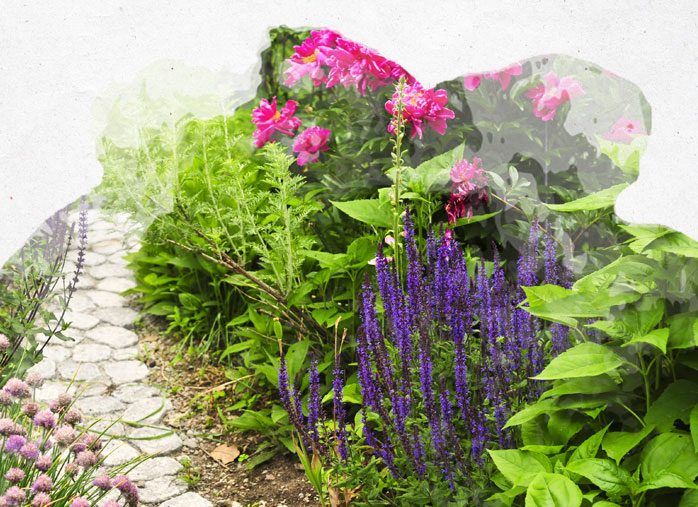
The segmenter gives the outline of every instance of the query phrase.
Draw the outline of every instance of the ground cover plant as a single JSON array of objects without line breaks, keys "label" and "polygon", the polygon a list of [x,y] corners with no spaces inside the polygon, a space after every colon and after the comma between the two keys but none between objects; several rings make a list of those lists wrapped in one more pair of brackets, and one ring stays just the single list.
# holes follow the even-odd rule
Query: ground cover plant
[{"label": "ground cover plant", "polygon": [[[327,501],[438,504],[468,501],[510,505],[653,504],[682,495],[696,476],[669,477],[670,467],[638,468],[639,458],[606,454],[634,479],[615,489],[595,476],[606,436],[626,441],[668,389],[668,380],[688,380],[670,368],[694,343],[677,352],[664,343],[661,356],[649,354],[641,339],[661,345],[666,331],[690,324],[691,292],[682,310],[668,300],[685,287],[694,271],[670,272],[659,257],[691,251],[690,242],[669,232],[623,226],[613,214],[614,199],[636,176],[645,138],[651,127],[649,109],[639,91],[631,91],[636,106],[624,104],[629,85],[586,62],[555,56],[532,59],[496,72],[466,76],[425,89],[406,69],[332,30],[298,31],[281,28],[271,31],[271,46],[262,53],[261,81],[256,97],[229,116],[206,119],[187,117],[173,125],[139,131],[139,146],[124,147],[104,138],[105,205],[141,217],[147,226],[140,251],[130,256],[145,312],[164,317],[184,356],[202,356],[225,365],[229,389],[217,391],[220,416],[228,428],[263,432],[275,443],[301,455],[312,483]],[[549,377],[559,364],[603,355],[596,346],[624,358],[634,348],[639,355],[594,376]],[[664,311],[651,326],[619,327],[616,321],[660,311]],[[686,431],[644,424],[647,438]],[[334,421],[322,420],[323,407],[334,409]],[[670,239],[675,250],[661,250],[658,242]],[[668,291],[665,276],[683,285]],[[521,460],[519,474],[506,460]],[[256,462],[274,453],[269,447]]]}]

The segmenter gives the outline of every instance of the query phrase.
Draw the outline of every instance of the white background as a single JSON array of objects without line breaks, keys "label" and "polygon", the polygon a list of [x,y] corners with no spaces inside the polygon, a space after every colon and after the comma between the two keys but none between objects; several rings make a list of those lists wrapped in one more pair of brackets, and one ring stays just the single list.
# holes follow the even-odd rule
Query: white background
[{"label": "white background", "polygon": [[[267,45],[267,29],[282,24],[292,27],[329,27],[373,48],[406,68],[426,87],[459,75],[501,68],[512,62],[542,54],[566,54],[593,62],[639,85],[652,107],[652,134],[641,164],[640,179],[620,196],[615,210],[626,221],[667,224],[698,239],[698,20],[695,1],[590,1],[530,0],[503,2],[479,1],[418,1],[344,2],[316,0],[263,2],[239,1],[201,2],[162,0],[143,2],[24,2],[4,0],[0,20],[0,265],[49,214],[98,185],[102,176],[95,154],[96,139],[104,125],[104,97],[119,83],[130,83],[146,66],[163,59],[203,68],[201,73],[174,76],[169,87],[209,88],[201,92],[225,94],[220,83],[251,92],[260,50]],[[210,79],[196,80],[207,72]]]}]

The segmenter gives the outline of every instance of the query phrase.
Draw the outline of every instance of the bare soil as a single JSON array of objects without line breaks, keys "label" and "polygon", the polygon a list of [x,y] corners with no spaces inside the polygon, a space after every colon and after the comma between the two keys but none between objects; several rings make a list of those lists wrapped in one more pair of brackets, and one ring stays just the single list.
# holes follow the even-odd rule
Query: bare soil
[{"label": "bare soil", "polygon": [[[139,331],[140,345],[144,358],[152,370],[147,382],[165,389],[173,407],[162,422],[179,431],[184,441],[184,447],[172,457],[186,463],[180,477],[192,485],[192,489],[216,505],[230,507],[237,502],[243,506],[296,507],[320,504],[315,491],[308,481],[298,458],[284,449],[277,452],[274,457],[251,470],[247,469],[246,462],[253,458],[266,438],[253,432],[242,433],[226,431],[218,412],[219,407],[227,418],[240,414],[226,410],[237,401],[235,391],[228,384],[221,367],[198,360],[179,360],[173,342],[161,334],[162,325],[146,318]],[[223,443],[233,457],[238,450],[243,459],[238,458],[226,464],[211,457],[211,453]],[[213,394],[225,390],[225,395]]]}]

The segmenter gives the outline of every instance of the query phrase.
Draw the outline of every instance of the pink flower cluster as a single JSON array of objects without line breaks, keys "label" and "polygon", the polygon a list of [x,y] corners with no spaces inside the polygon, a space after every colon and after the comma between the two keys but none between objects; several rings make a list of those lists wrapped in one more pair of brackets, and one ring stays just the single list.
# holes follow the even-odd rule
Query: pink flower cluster
[{"label": "pink flower cluster", "polygon": [[316,162],[319,156],[319,152],[328,150],[327,142],[332,131],[315,126],[307,129],[294,138],[293,149],[294,152],[299,152],[297,160],[298,165],[302,166],[309,162]]},{"label": "pink flower cluster", "polygon": [[522,74],[522,64],[517,63],[501,71],[492,73],[474,74],[466,76],[464,80],[464,86],[467,90],[472,91],[476,89],[481,83],[483,79],[490,79],[501,82],[500,83],[502,91],[507,89],[511,81],[512,76],[517,76]]},{"label": "pink flower cluster", "polygon": [[542,77],[543,83],[538,85],[527,92],[525,96],[532,99],[533,105],[533,113],[544,121],[552,120],[557,112],[557,108],[565,102],[585,94],[581,87],[580,83],[570,77],[565,77],[560,80],[554,72],[550,72]]},{"label": "pink flower cluster", "polygon": [[460,160],[451,170],[450,175],[452,183],[451,195],[446,207],[449,223],[455,223],[459,217],[465,217],[472,218],[472,207],[488,203],[488,198],[486,190],[488,183],[488,177],[486,172],[482,168],[481,159],[474,157],[472,164],[465,159]]},{"label": "pink flower cluster", "polygon": [[255,145],[260,148],[269,141],[274,132],[278,131],[289,135],[293,135],[292,130],[296,130],[302,123],[298,117],[293,116],[296,110],[297,104],[294,100],[289,100],[281,111],[277,109],[276,97],[275,96],[270,104],[265,98],[261,100],[260,106],[255,109],[252,114],[252,119],[257,127],[253,135]]},{"label": "pink flower cluster", "polygon": [[[456,116],[453,111],[445,107],[448,98],[446,90],[424,89],[418,82],[405,87],[403,91],[403,102],[402,121],[411,125],[411,137],[418,135],[421,139],[424,128],[424,121],[438,133],[442,135],[445,133],[447,119],[451,119]],[[387,131],[394,133],[397,126],[397,102],[400,94],[396,92],[390,101],[385,104],[386,109],[393,117]]]},{"label": "pink flower cluster", "polygon": [[[311,31],[311,36],[300,45],[294,47],[295,52],[287,62],[291,65],[285,72],[288,77],[284,84],[291,86],[308,73],[316,87],[325,82],[327,88],[340,84],[346,87],[356,87],[363,96],[368,86],[373,92],[379,87],[388,85],[403,75],[410,84],[416,81],[401,66],[381,56],[375,51],[362,44],[343,38],[339,33],[329,30]],[[325,74],[324,66],[329,71]]]},{"label": "pink flower cluster", "polygon": [[632,143],[634,136],[643,135],[647,135],[647,133],[638,122],[633,121],[623,117],[617,120],[610,129],[610,130],[603,135],[608,140],[628,144]]}]

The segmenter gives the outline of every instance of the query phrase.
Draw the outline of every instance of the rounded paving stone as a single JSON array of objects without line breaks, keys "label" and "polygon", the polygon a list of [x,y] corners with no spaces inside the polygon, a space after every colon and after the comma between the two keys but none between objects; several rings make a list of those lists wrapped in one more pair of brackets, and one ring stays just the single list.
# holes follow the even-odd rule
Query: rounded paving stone
[{"label": "rounded paving stone", "polygon": [[128,474],[133,481],[149,481],[159,477],[176,475],[182,468],[181,463],[170,457],[156,457],[150,459],[139,465]]},{"label": "rounded paving stone", "polygon": [[98,362],[107,360],[111,357],[112,349],[106,345],[89,343],[87,344],[81,344],[74,347],[72,357],[74,361],[83,362]]},{"label": "rounded paving stone", "polygon": [[213,507],[213,504],[198,494],[193,492],[188,492],[184,494],[170,499],[160,504],[160,507]]},{"label": "rounded paving stone", "polygon": [[106,264],[103,264],[90,269],[89,271],[89,275],[97,279],[102,279],[116,277],[128,277],[132,275],[131,271],[123,266],[115,264],[110,263]]},{"label": "rounded paving stone", "polygon": [[78,283],[76,288],[83,289],[90,289],[96,287],[96,280],[92,277],[84,273],[80,275]]},{"label": "rounded paving stone", "polygon": [[74,385],[69,388],[66,384],[55,381],[46,381],[43,386],[36,389],[35,396],[37,401],[43,403],[51,401],[57,398],[61,394],[67,392],[74,395],[76,388]]},{"label": "rounded paving stone", "polygon": [[60,345],[49,345],[44,348],[43,353],[44,358],[48,358],[54,360],[52,361],[60,362],[68,358],[71,354],[70,349],[67,348]]},{"label": "rounded paving stone", "polygon": [[100,290],[112,292],[117,293],[121,293],[137,286],[132,280],[124,278],[113,278],[111,277],[100,280],[96,287]]},{"label": "rounded paving stone", "polygon": [[155,396],[160,397],[162,393],[159,389],[151,386],[135,383],[120,385],[113,393],[113,396],[125,402],[131,402],[134,400],[141,400],[141,399]]},{"label": "rounded paving stone", "polygon": [[[70,329],[88,330],[94,327],[99,323],[99,319],[91,315],[84,313],[70,312],[66,312],[66,314],[63,321],[70,322]],[[87,295],[91,294],[90,290]]]},{"label": "rounded paving stone", "polygon": [[102,321],[119,327],[132,328],[135,321],[138,317],[138,313],[130,308],[124,307],[114,307],[110,308],[104,308],[96,309],[91,313]]},{"label": "rounded paving stone", "polygon": [[85,397],[83,396],[76,401],[75,404],[86,416],[95,416],[107,414],[115,412],[120,412],[126,407],[120,400],[110,396],[97,396]]},{"label": "rounded paving stone", "polygon": [[73,361],[65,361],[57,366],[58,372],[60,377],[65,380],[71,380],[71,379],[88,381],[96,379],[102,376],[102,372],[98,366],[92,363],[80,363]]},{"label": "rounded paving stone", "polygon": [[36,364],[27,371],[31,372],[35,372],[40,374],[43,378],[47,380],[52,379],[56,376],[56,363],[53,359],[45,358]]},{"label": "rounded paving stone", "polygon": [[108,259],[109,262],[115,264],[122,266],[125,266],[130,262],[125,259],[124,260],[124,255],[119,253],[115,253],[117,254],[112,254]]},{"label": "rounded paving stone", "polygon": [[160,504],[165,501],[171,498],[182,494],[187,491],[188,487],[186,483],[180,479],[169,476],[157,478],[147,482],[145,486],[139,489],[139,493],[140,501],[147,504],[154,503]]},{"label": "rounded paving stone", "polygon": [[102,465],[110,467],[122,465],[140,456],[141,454],[136,448],[120,440],[112,440],[103,447],[102,454],[106,457]]},{"label": "rounded paving stone", "polygon": [[117,361],[129,360],[138,359],[139,351],[137,347],[128,347],[121,349],[115,350],[112,354],[112,358]]},{"label": "rounded paving stone", "polygon": [[130,404],[124,412],[122,416],[123,421],[127,423],[136,423],[154,425],[159,424],[167,413],[172,409],[172,403],[168,400],[163,401],[162,397],[152,397],[139,400],[134,403]]},{"label": "rounded paving stone", "polygon": [[125,348],[134,345],[138,342],[138,336],[133,332],[118,326],[108,325],[101,325],[86,332],[85,336],[90,339],[113,348]]},{"label": "rounded paving stone", "polygon": [[94,309],[96,306],[92,300],[88,296],[86,290],[77,290],[73,295],[70,300],[69,304],[69,308],[74,312],[83,312],[89,310]]},{"label": "rounded paving stone", "polygon": [[100,396],[106,393],[112,381],[106,376],[102,375],[103,376],[96,377],[88,382],[77,382],[77,392],[80,397]]},{"label": "rounded paving stone", "polygon": [[139,361],[131,360],[129,361],[118,361],[110,363],[106,369],[106,373],[112,380],[114,384],[118,385],[141,380],[147,377],[149,373],[148,367]]},{"label": "rounded paving stone", "polygon": [[99,244],[111,240],[117,240],[121,241],[123,233],[115,230],[104,229],[102,230],[92,232],[92,234],[88,234],[88,238],[91,242],[95,244]]},{"label": "rounded paving stone", "polygon": [[[182,445],[182,440],[178,435],[170,430],[165,430],[153,428],[148,428],[144,427],[135,430],[129,434],[133,444],[137,446],[142,451],[147,454],[155,454],[166,455],[181,449]],[[138,440],[142,438],[152,438],[150,439]]]},{"label": "rounded paving stone", "polygon": [[84,264],[88,267],[92,267],[97,266],[105,262],[107,258],[106,256],[93,252],[89,252],[85,257]]},{"label": "rounded paving stone", "polygon": [[88,295],[98,308],[99,307],[104,308],[109,307],[113,307],[126,306],[127,302],[126,299],[112,292],[103,291],[99,290],[92,290],[88,292]]},{"label": "rounded paving stone", "polygon": [[110,255],[122,250],[123,247],[121,239],[111,239],[92,244],[90,248],[91,251],[97,253],[105,255]]},{"label": "rounded paving stone", "polygon": [[126,433],[126,426],[122,423],[110,418],[103,418],[99,420],[91,421],[88,425],[88,431],[101,435],[104,440],[108,441],[113,437],[123,437]]}]

